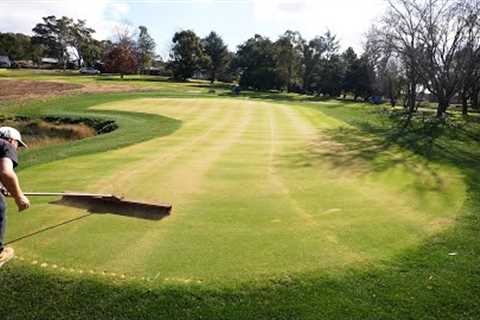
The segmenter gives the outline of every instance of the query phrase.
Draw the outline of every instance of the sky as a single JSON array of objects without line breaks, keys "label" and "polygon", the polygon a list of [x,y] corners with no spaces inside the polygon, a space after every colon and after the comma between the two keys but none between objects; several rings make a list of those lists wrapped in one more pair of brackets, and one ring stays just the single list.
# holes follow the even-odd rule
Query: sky
[{"label": "sky", "polygon": [[191,29],[200,37],[205,37],[212,30],[218,32],[232,51],[236,50],[237,46],[257,33],[275,40],[287,30],[299,31],[308,40],[329,30],[336,34],[343,50],[350,46],[361,53],[364,34],[369,30],[370,26],[378,20],[385,8],[385,0],[135,0],[0,0],[0,32],[20,32],[30,35],[35,24],[41,22],[41,17],[50,15],[63,16],[87,20],[87,25],[96,30],[95,39],[111,39],[118,25],[129,25],[134,29],[141,25],[145,25],[157,44],[156,50],[163,58],[167,57],[171,44],[171,39],[176,31]]}]

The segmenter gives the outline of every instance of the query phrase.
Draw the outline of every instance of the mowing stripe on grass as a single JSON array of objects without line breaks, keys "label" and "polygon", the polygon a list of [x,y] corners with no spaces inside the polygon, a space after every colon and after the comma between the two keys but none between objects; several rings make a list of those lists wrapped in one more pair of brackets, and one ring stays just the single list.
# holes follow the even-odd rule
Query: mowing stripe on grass
[{"label": "mowing stripe on grass", "polygon": [[[351,127],[312,108],[239,99],[161,99],[143,98],[98,105],[103,109],[148,113],[167,116],[182,122],[181,128],[169,135],[113,151],[77,157],[36,166],[22,171],[21,178],[29,189],[36,190],[55,187],[53,191],[73,190],[94,192],[113,191],[146,201],[172,201],[174,206],[173,216],[156,223],[106,214],[94,214],[86,220],[18,243],[17,252],[25,257],[65,265],[74,265],[81,270],[104,269],[114,273],[165,279],[193,279],[226,283],[241,280],[265,279],[287,273],[339,269],[358,263],[386,259],[420,242],[436,231],[432,226],[439,219],[454,219],[465,191],[461,178],[452,168],[436,165],[437,180],[432,180],[417,173],[427,170],[404,150],[394,149],[380,151],[372,161],[358,157],[347,158],[355,153],[349,149],[350,144],[338,139],[338,133],[347,132]],[[35,203],[28,219],[14,216],[9,233],[10,237],[82,215],[82,210],[49,205],[46,199]],[[401,190],[411,184],[427,188],[421,197]],[[382,158],[388,160],[391,153],[396,164],[375,171],[374,165]],[[64,177],[60,182],[56,176],[46,177],[44,172],[61,172]],[[350,166],[340,164],[350,160]]]}]

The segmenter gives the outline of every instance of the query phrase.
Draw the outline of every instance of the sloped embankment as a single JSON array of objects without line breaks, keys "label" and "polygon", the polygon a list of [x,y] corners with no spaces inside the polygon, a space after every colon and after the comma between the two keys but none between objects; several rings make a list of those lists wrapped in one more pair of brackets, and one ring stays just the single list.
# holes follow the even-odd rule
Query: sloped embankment
[{"label": "sloped embankment", "polygon": [[1,126],[11,126],[17,128],[22,134],[29,147],[35,149],[47,145],[65,143],[69,141],[79,140],[110,132],[116,130],[119,126],[112,120],[104,120],[85,118],[75,118],[46,116],[48,117],[33,119],[22,117],[8,118],[0,119]]}]

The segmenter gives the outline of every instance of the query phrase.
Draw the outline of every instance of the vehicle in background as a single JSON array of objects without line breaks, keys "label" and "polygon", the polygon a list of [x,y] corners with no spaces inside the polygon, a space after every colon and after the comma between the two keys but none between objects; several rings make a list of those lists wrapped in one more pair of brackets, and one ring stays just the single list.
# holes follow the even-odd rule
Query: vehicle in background
[{"label": "vehicle in background", "polygon": [[82,74],[95,75],[102,73],[100,71],[92,67],[85,67],[83,68],[82,68],[78,71]]}]

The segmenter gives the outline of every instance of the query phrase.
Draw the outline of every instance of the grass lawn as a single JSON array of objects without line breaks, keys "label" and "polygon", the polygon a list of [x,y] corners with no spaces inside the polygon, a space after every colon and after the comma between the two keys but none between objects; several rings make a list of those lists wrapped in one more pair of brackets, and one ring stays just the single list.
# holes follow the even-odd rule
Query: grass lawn
[{"label": "grass lawn", "polygon": [[33,205],[25,214],[9,213],[7,242],[11,240],[19,258],[0,270],[0,305],[3,319],[130,319],[171,318],[288,319],[476,319],[480,313],[478,220],[480,174],[478,169],[480,154],[476,124],[448,130],[440,128],[401,130],[387,116],[366,105],[335,101],[317,101],[293,95],[263,95],[247,93],[239,98],[190,92],[189,85],[175,84],[176,91],[160,82],[152,92],[77,95],[23,103],[3,103],[3,113],[30,116],[57,115],[114,119],[121,128],[109,134],[22,153],[23,168],[18,172],[25,191],[78,191],[118,193],[133,199],[174,203],[172,216],[157,222],[109,214],[90,214],[83,210],[50,204],[51,199],[32,199]]}]

